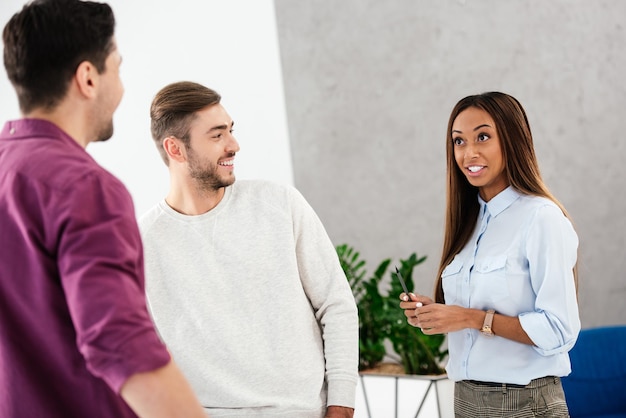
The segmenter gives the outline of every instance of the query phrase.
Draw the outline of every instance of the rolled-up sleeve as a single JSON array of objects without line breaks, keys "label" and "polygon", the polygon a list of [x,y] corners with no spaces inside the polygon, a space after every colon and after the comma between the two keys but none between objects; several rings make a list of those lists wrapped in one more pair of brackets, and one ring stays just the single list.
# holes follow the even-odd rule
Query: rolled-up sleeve
[{"label": "rolled-up sleeve", "polygon": [[531,222],[526,241],[526,249],[532,286],[536,296],[534,311],[524,313],[519,316],[521,326],[535,344],[534,349],[543,356],[569,351],[574,344],[580,329],[580,323],[575,282],[573,272],[577,258],[578,238],[570,222],[557,207],[547,205],[538,208]]},{"label": "rolled-up sleeve", "polygon": [[85,359],[88,370],[105,381],[114,391],[119,392],[125,381],[135,373],[153,370],[166,365],[171,358],[156,332],[147,311],[144,287],[143,251],[131,198],[126,189],[118,180],[100,173],[92,174],[69,192],[54,217],[59,238],[58,264],[61,282],[76,332],[77,346]]}]

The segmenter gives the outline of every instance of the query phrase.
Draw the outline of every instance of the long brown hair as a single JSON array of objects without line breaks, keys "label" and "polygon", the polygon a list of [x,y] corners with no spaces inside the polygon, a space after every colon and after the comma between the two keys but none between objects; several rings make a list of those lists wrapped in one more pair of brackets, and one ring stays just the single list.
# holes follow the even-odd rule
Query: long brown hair
[{"label": "long brown hair", "polygon": [[[569,219],[569,215],[562,204],[552,195],[542,180],[536,157],[529,123],[522,105],[512,96],[499,92],[489,92],[465,97],[456,104],[451,113],[446,134],[447,176],[447,200],[443,249],[435,289],[435,301],[444,304],[444,297],[441,276],[445,268],[468,242],[476,225],[479,206],[477,197],[478,188],[471,185],[458,167],[455,160],[452,136],[452,127],[455,120],[460,113],[471,107],[480,109],[488,113],[493,119],[501,145],[507,178],[510,184],[521,193],[548,198],[556,204]],[[573,276],[577,280],[576,267]]]}]

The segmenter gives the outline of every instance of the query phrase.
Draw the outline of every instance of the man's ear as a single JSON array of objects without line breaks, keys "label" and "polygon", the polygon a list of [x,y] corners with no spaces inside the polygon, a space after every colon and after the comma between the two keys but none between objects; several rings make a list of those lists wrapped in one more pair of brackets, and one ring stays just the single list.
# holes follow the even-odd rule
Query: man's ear
[{"label": "man's ear", "polygon": [[79,92],[84,96],[88,98],[94,98],[96,95],[96,90],[99,74],[95,66],[90,61],[83,61],[78,66],[75,72],[74,77]]},{"label": "man's ear", "polygon": [[163,147],[170,161],[175,161],[181,163],[187,160],[186,153],[185,154],[184,146],[180,140],[174,137],[170,136],[163,139]]}]

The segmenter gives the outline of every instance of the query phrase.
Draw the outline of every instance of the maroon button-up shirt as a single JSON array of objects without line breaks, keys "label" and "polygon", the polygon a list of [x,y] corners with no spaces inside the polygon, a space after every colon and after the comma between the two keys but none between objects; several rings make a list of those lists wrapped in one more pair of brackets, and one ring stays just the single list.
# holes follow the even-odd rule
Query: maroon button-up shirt
[{"label": "maroon button-up shirt", "polygon": [[147,311],[144,290],[143,252],[130,195],[121,182],[97,164],[80,145],[51,122],[34,119],[24,119],[6,123],[0,135],[0,418],[17,417],[129,417],[134,415],[117,393],[128,377],[137,372],[153,370],[166,364],[170,358],[154,329]]}]

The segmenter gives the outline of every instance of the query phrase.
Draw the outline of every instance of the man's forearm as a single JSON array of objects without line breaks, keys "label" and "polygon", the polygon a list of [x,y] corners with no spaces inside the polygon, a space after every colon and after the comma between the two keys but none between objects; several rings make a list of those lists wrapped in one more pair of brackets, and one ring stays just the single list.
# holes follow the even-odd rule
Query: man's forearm
[{"label": "man's forearm", "polygon": [[208,418],[190,386],[176,365],[171,361],[167,365],[156,370],[134,374],[125,382],[121,389],[121,396],[139,417],[162,418],[185,417],[196,418]]}]

